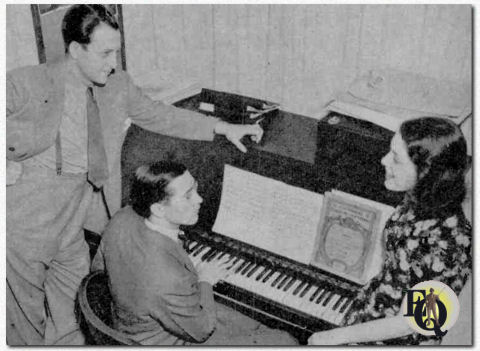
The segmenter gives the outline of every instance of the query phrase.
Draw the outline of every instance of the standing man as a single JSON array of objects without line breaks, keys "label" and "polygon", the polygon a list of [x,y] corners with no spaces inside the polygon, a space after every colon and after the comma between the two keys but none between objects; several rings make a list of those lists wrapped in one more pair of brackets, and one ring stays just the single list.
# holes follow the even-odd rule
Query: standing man
[{"label": "standing man", "polygon": [[[82,234],[89,209],[96,204],[103,204],[103,194],[112,214],[120,208],[120,154],[125,132],[125,123],[128,118],[145,129],[177,137],[202,140],[212,140],[215,133],[224,135],[243,152],[247,151],[239,139],[248,134],[258,142],[263,134],[258,125],[245,126],[233,125],[208,117],[155,102],[146,97],[133,83],[127,72],[115,72],[117,52],[120,48],[120,32],[115,18],[101,5],[75,5],[70,8],[63,19],[62,28],[66,57],[62,62],[21,68],[7,73],[6,92],[7,129],[6,138],[7,168],[6,217],[7,247],[7,291],[6,295],[7,315],[7,341],[8,345],[81,344],[85,341],[74,318],[74,300],[81,280],[89,271],[88,247]],[[100,233],[106,222],[105,207],[98,207],[92,212],[96,215],[93,228]]]},{"label": "standing man", "polygon": [[427,320],[426,324],[428,325],[432,320],[431,316],[433,313],[433,318],[434,324],[437,328],[438,326],[438,319],[436,311],[436,306],[438,298],[439,299],[438,295],[434,294],[434,289],[430,287],[430,292],[426,297]]}]

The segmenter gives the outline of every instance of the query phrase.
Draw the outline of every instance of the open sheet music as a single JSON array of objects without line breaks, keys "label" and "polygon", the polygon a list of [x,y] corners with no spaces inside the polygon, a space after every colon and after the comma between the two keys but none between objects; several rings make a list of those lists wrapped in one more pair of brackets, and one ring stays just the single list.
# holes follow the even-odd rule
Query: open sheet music
[{"label": "open sheet music", "polygon": [[313,243],[315,239],[323,199],[322,195],[300,188],[291,186],[284,183],[230,166],[225,164],[222,194],[220,208],[213,229],[216,232],[297,261],[308,264],[313,252]]},{"label": "open sheet music", "polygon": [[227,165],[225,165],[221,203],[214,226],[213,231],[305,264],[309,264],[359,284],[364,284],[380,270],[382,261],[382,234],[385,222],[394,209],[386,205],[349,194],[334,190],[323,195],[290,185]]}]

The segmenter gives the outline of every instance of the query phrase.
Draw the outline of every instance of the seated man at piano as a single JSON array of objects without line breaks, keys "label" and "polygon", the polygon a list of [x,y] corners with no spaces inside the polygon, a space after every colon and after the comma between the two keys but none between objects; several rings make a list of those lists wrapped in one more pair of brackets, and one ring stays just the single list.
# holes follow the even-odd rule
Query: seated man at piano
[{"label": "seated man at piano", "polygon": [[468,163],[465,138],[457,125],[446,119],[425,117],[404,122],[392,139],[390,151],[381,161],[386,171],[385,185],[388,190],[405,192],[404,200],[396,209],[385,226],[384,232],[385,248],[385,258],[382,271],[359,291],[356,301],[346,318],[346,326],[316,333],[309,338],[309,345],[333,345],[371,342],[391,344],[426,344],[439,342],[440,337],[420,335],[412,330],[405,321],[401,307],[404,291],[423,281],[436,280],[446,284],[458,295],[466,282],[472,267],[471,227],[462,210],[462,203],[465,197],[465,175]]},{"label": "seated man at piano", "polygon": [[134,341],[144,345],[184,345],[201,343],[211,345],[294,345],[297,341],[284,331],[271,329],[228,307],[214,303],[212,286],[227,276],[232,265],[227,254],[212,265],[197,258],[195,265],[182,245],[182,232],[179,226],[196,224],[202,199],[197,192],[197,183],[185,166],[174,162],[160,161],[141,166],[136,170],[130,194],[131,205],[120,210],[112,219],[104,232],[100,246],[92,264],[92,270],[107,270],[114,304],[113,311],[114,325],[116,329],[129,335]]}]

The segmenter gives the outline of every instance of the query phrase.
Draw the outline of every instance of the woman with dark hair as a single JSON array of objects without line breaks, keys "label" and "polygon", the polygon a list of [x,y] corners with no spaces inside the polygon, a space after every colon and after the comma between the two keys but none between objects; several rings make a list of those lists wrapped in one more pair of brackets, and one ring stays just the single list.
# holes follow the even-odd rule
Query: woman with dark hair
[{"label": "woman with dark hair", "polygon": [[345,321],[347,326],[313,334],[309,340],[309,344],[326,345],[372,342],[379,344],[418,344],[428,342],[439,342],[441,338],[421,335],[413,332],[405,321],[401,307],[405,290],[410,288],[423,281],[434,280],[447,284],[458,296],[471,271],[471,228],[462,210],[462,202],[465,196],[465,175],[467,167],[466,142],[458,126],[447,119],[428,117],[405,121],[392,139],[390,151],[381,161],[386,171],[385,185],[388,190],[405,192],[404,200],[396,209],[386,224],[384,231],[385,249],[385,259],[382,272],[360,289],[356,300]]},{"label": "woman with dark hair", "polygon": [[93,270],[104,270],[108,273],[114,304],[114,324],[116,329],[128,334],[135,341],[144,345],[182,345],[194,343],[204,343],[210,345],[278,345],[295,344],[295,340],[284,332],[270,329],[232,309],[214,303],[212,286],[228,275],[227,258],[217,266],[200,262],[195,267],[180,243],[181,225],[192,225],[196,223],[202,199],[197,192],[197,183],[184,165],[162,161],[139,167],[136,172],[130,193],[131,205],[121,210],[114,216],[104,232],[99,250],[92,265]]}]

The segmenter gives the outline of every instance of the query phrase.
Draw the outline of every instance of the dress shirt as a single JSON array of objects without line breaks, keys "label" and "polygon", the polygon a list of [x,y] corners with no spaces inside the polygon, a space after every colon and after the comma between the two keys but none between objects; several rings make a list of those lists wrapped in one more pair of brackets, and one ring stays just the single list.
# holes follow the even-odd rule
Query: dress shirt
[{"label": "dress shirt", "polygon": [[[66,69],[67,67],[64,91],[65,97],[62,118],[59,131],[60,132],[62,163],[62,172],[72,173],[76,174],[81,173],[86,173],[88,169],[88,156],[87,151],[88,139],[87,126],[86,103],[86,93],[88,86],[75,65],[71,62],[67,60]],[[53,170],[56,170],[56,153],[54,144],[45,151],[31,158],[26,161],[29,165],[34,166],[46,167]]]}]

